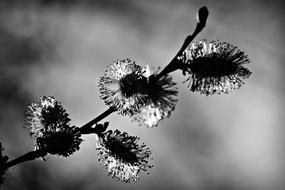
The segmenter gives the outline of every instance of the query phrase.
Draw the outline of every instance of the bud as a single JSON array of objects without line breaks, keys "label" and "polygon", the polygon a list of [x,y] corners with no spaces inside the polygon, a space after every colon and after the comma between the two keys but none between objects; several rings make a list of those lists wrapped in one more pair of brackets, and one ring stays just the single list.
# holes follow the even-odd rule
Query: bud
[{"label": "bud", "polygon": [[203,6],[205,7],[200,8],[198,12],[197,17],[198,22],[202,24],[202,25],[206,25],[207,17],[208,19],[209,12],[207,8],[208,7]]}]

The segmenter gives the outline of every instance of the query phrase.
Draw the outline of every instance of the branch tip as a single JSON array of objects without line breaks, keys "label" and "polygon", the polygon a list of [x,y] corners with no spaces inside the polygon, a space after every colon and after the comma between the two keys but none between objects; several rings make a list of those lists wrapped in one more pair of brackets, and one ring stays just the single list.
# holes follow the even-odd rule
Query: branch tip
[{"label": "branch tip", "polygon": [[198,22],[202,24],[204,26],[206,25],[207,17],[208,19],[209,12],[206,6],[204,6],[200,8],[198,12],[197,18]]}]

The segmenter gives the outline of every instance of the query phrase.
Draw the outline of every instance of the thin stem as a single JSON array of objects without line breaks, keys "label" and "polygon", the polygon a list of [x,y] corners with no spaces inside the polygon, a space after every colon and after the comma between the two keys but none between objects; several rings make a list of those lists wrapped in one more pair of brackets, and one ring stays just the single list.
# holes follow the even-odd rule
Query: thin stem
[{"label": "thin stem", "polygon": [[6,169],[13,166],[21,163],[24,162],[33,160],[37,158],[45,156],[48,153],[44,150],[34,150],[36,151],[32,151],[25,154],[15,159],[8,162],[4,165],[5,170]]},{"label": "thin stem", "polygon": [[169,63],[156,77],[158,79],[165,75],[178,69],[183,69],[180,67],[182,67],[180,63],[181,63],[178,59],[183,53],[184,51],[198,34],[199,34],[206,25],[206,20],[208,16],[208,11],[206,7],[201,7],[203,8],[200,8],[198,13],[199,19],[195,29],[192,35],[188,35],[184,41],[183,45],[182,46],[176,55]]},{"label": "thin stem", "polygon": [[85,134],[96,133],[95,129],[91,127],[96,124],[103,119],[112,113],[116,111],[116,108],[112,107],[111,107],[97,117],[90,121],[84,125],[78,130],[80,130],[80,134]]}]

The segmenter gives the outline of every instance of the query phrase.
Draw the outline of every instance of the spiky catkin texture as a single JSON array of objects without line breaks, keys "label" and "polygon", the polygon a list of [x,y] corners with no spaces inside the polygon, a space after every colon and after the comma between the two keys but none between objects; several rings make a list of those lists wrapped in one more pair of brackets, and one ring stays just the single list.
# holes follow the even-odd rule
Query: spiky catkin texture
[{"label": "spiky catkin texture", "polygon": [[143,69],[138,65],[134,62],[129,59],[121,59],[123,60],[118,60],[109,66],[106,71],[104,75],[100,78],[99,83],[100,98],[102,98],[107,106],[116,108],[120,114],[124,115],[128,115],[132,116],[138,111],[140,107],[144,105],[146,101],[146,95],[144,94],[146,82],[145,76],[144,78],[143,73]]},{"label": "spiky catkin texture", "polygon": [[130,136],[125,132],[122,133],[118,130],[112,131],[110,130],[106,132],[98,135],[97,147],[96,148],[98,151],[98,159],[99,163],[103,165],[107,170],[109,175],[116,180],[121,181],[128,183],[132,181],[136,182],[139,178],[139,173],[142,171],[147,172],[148,169],[152,167],[149,163],[148,164],[151,152],[146,146],[145,144],[139,145],[138,142],[139,138],[135,136]]},{"label": "spiky catkin texture", "polygon": [[[147,77],[148,81],[147,90],[148,88],[147,95],[147,102],[145,106],[141,107],[138,113],[134,115],[133,120],[138,121],[140,125],[143,125],[149,127],[154,127],[158,125],[160,121],[162,121],[166,118],[170,117],[171,114],[175,107],[178,100],[177,99],[178,89],[175,82],[172,81],[172,77],[168,75],[163,76],[158,79],[155,77],[158,70],[152,74],[150,71],[145,72],[150,74]],[[148,66],[145,70],[149,70]]]},{"label": "spiky catkin texture", "polygon": [[81,136],[77,127],[69,125],[70,120],[69,116],[66,111],[59,102],[54,99],[54,97],[45,97],[45,96],[41,98],[39,103],[32,103],[28,106],[28,110],[26,112],[25,123],[25,127],[29,129],[31,136],[35,138],[35,143],[36,149],[46,150],[48,153],[66,157],[70,156],[72,154],[80,148],[79,146],[82,141]]},{"label": "spiky catkin texture", "polygon": [[251,72],[243,66],[251,61],[247,57],[247,55],[236,47],[226,42],[213,41],[201,40],[201,41],[190,44],[188,48],[184,51],[182,56],[178,58],[184,63],[183,70],[184,73],[188,73],[188,77],[187,81],[189,82],[188,87],[190,87],[190,90],[194,92],[198,92],[202,94],[210,95],[230,92],[233,89],[238,89],[244,84],[243,80],[249,77],[251,74]]}]

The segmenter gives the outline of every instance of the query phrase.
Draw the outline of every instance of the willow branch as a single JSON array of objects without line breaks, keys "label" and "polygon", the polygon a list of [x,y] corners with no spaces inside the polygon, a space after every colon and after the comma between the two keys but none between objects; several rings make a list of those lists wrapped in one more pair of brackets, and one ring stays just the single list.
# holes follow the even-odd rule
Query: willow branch
[{"label": "willow branch", "polygon": [[178,59],[193,40],[202,30],[206,25],[206,21],[209,14],[207,7],[203,6],[205,7],[200,8],[198,12],[198,22],[194,31],[192,34],[187,36],[182,46],[178,52],[175,56],[169,63],[156,77],[158,79],[165,75],[178,69],[180,69],[181,65],[179,60]]},{"label": "willow branch", "polygon": [[103,119],[108,116],[112,113],[116,111],[116,109],[117,108],[111,107],[97,117],[90,121],[84,125],[79,129],[80,133],[80,134],[84,134],[97,133],[96,128],[92,128],[92,126],[96,124]]},{"label": "willow branch", "polygon": [[47,153],[46,151],[41,149],[42,150],[37,150],[29,152],[15,159],[8,162],[4,165],[5,170],[6,169],[8,168],[24,162],[34,160],[41,157],[44,157]]}]

